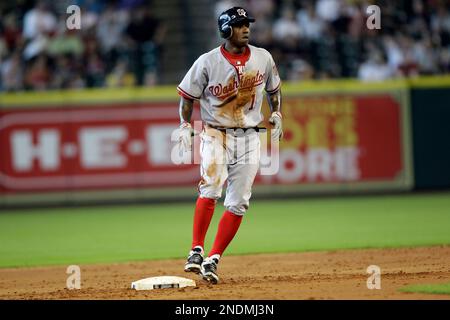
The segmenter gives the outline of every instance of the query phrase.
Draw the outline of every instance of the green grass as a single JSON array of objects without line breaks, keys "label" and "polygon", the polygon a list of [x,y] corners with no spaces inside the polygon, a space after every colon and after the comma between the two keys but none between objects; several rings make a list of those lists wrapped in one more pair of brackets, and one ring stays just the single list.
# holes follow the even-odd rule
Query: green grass
[{"label": "green grass", "polygon": [[[413,246],[450,244],[450,193],[420,194],[386,196],[350,197],[268,201],[264,200],[254,200],[244,219],[237,236],[228,249],[226,254],[236,254],[274,252],[290,252],[360,248]],[[116,206],[0,211],[0,267],[119,262],[137,260],[175,258],[184,257],[190,247],[194,203],[186,204]],[[206,250],[210,248],[223,208],[218,206],[207,237]]]},{"label": "green grass", "polygon": [[413,285],[407,286],[403,288],[400,289],[400,291],[405,292],[423,293],[434,294],[445,294],[450,295],[450,282],[447,283],[437,284]]}]

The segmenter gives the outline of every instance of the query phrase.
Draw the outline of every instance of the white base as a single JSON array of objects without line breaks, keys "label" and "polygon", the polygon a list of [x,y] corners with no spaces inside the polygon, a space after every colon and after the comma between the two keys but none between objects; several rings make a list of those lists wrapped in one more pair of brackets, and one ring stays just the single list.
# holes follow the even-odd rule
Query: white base
[{"label": "white base", "polygon": [[191,286],[195,287],[196,285],[195,281],[190,279],[174,276],[161,276],[157,277],[146,278],[131,283],[131,288],[137,290],[150,290],[168,288],[182,288],[186,287]]}]

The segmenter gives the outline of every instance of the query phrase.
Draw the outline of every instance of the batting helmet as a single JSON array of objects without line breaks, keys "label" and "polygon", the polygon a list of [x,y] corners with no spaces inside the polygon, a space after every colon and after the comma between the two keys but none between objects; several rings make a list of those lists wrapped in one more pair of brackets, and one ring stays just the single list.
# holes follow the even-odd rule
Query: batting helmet
[{"label": "batting helmet", "polygon": [[240,7],[234,7],[225,11],[219,16],[218,20],[218,24],[219,30],[221,37],[225,39],[229,39],[232,35],[232,26],[242,21],[255,22],[255,19],[249,15],[249,14],[244,8]]}]

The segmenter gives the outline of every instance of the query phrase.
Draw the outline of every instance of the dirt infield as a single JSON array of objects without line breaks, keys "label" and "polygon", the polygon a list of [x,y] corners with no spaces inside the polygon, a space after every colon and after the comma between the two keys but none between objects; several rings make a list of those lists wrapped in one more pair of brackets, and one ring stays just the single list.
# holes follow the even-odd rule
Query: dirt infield
[{"label": "dirt infield", "polygon": [[[221,283],[215,286],[204,282],[196,275],[182,272],[183,259],[102,265],[81,265],[81,290],[66,290],[67,266],[9,269],[0,269],[0,299],[284,299],[450,299],[450,295],[435,295],[398,292],[399,288],[411,284],[448,282],[450,278],[450,246],[390,249],[351,250],[304,253],[276,254],[268,254],[224,257],[219,267]],[[163,289],[146,292],[130,290],[130,283],[143,277],[173,275],[195,279],[198,287],[179,289]],[[366,283],[368,276],[366,270],[369,265],[378,265],[381,269],[381,290],[368,290]]]}]

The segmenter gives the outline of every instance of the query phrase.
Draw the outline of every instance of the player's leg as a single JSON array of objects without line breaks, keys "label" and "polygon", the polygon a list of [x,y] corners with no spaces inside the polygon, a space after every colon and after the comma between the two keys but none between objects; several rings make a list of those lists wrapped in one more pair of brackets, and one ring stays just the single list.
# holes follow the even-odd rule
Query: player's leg
[{"label": "player's leg", "polygon": [[199,195],[196,204],[194,215],[193,223],[192,244],[185,267],[185,272],[191,272],[200,273],[204,250],[204,242],[214,211],[217,199],[221,196],[223,184],[227,176],[227,171],[223,140],[220,131],[210,129],[202,132],[200,149],[201,157],[201,162],[200,169],[202,177],[198,187]]},{"label": "player's leg", "polygon": [[213,215],[216,203],[216,199],[207,198],[203,198],[199,195],[197,199],[194,214],[193,223],[192,242],[191,249],[188,256],[184,269],[187,272],[201,273],[201,265],[203,261],[204,251],[204,240]]},{"label": "player's leg", "polygon": [[235,163],[228,165],[228,182],[225,203],[226,210],[223,215],[219,223],[218,230],[214,242],[213,247],[202,265],[202,274],[205,279],[214,283],[218,282],[219,278],[217,274],[217,265],[225,250],[236,234],[240,226],[243,217],[249,206],[249,202],[251,195],[251,189],[259,166],[260,146],[258,133],[252,133],[236,139],[238,150],[242,147],[247,139],[245,151],[239,152]]}]

